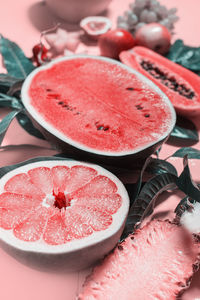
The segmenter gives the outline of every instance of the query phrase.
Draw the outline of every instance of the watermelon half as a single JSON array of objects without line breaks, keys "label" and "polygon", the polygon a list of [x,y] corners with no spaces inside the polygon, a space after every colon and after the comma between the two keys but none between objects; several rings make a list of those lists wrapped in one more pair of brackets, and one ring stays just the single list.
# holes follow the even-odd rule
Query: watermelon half
[{"label": "watermelon half", "polygon": [[148,79],[136,71],[116,61],[107,58],[82,55],[66,57],[57,59],[46,65],[36,69],[27,78],[22,88],[22,101],[29,115],[47,138],[64,151],[82,159],[91,159],[103,163],[134,165],[135,161],[143,160],[152,153],[167,139],[175,124],[175,112],[171,103],[162,91]]}]

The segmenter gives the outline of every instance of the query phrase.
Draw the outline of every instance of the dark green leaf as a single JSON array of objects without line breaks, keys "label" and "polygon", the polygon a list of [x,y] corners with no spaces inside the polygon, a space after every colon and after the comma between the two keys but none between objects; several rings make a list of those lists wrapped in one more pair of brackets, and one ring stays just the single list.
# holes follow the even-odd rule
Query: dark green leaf
[{"label": "dark green leaf", "polygon": [[175,152],[175,153],[170,156],[171,157],[181,157],[183,158],[186,154],[188,157],[188,159],[200,159],[200,150],[194,148],[188,147],[184,147],[182,148],[181,148]]},{"label": "dark green leaf", "polygon": [[159,159],[152,159],[148,165],[146,169],[147,171],[148,172],[152,174],[157,175],[165,173],[169,173],[173,174],[177,176],[177,171],[175,167],[170,163],[167,162],[167,161]]},{"label": "dark green leaf", "polygon": [[171,47],[169,53],[167,54],[167,58],[173,61],[194,72],[200,72],[200,47],[192,47],[184,45],[183,41],[181,40],[177,40]]},{"label": "dark green leaf", "polygon": [[6,166],[5,166],[1,168],[0,169],[0,178],[6,174],[7,173],[19,167],[27,165],[27,164],[41,161],[58,160],[72,160],[72,159],[60,157],[48,156],[46,157],[39,157],[28,160],[25,161],[17,164]]},{"label": "dark green leaf", "polygon": [[8,75],[9,74],[0,74],[0,93],[4,93],[6,94],[10,88],[11,87],[17,82],[19,81],[19,79]]},{"label": "dark green leaf", "polygon": [[175,212],[178,217],[182,217],[181,216],[186,210],[190,210],[192,206],[192,202],[193,204],[194,202],[195,201],[187,196],[183,198],[179,203],[176,208],[174,212]]},{"label": "dark green leaf", "polygon": [[21,112],[17,117],[17,119],[19,123],[29,134],[41,139],[45,139],[41,132],[36,128],[34,126],[32,122],[27,115],[23,112]]},{"label": "dark green leaf", "polygon": [[20,100],[14,97],[1,93],[0,94],[0,107],[7,107],[17,109],[22,109],[23,107],[23,106]]},{"label": "dark green leaf", "polygon": [[132,197],[130,199],[130,204],[131,206],[134,202],[136,198],[137,198],[141,188],[142,184],[142,180],[144,172],[148,165],[152,160],[152,157],[148,157],[145,162],[142,168],[138,179],[135,185],[134,192],[132,195]]},{"label": "dark green leaf", "polygon": [[4,64],[7,70],[8,74],[9,75],[15,77],[19,79],[25,79],[30,72],[34,70],[34,66],[30,60],[25,56],[21,48],[15,43],[1,36],[0,41],[0,52],[2,55]]},{"label": "dark green leaf", "polygon": [[200,191],[198,187],[193,181],[191,177],[190,170],[188,164],[188,160],[187,155],[186,155],[183,160],[184,164],[184,169],[180,176],[177,178],[176,183],[179,189],[185,193],[185,194],[191,198],[196,200],[196,201],[200,202]]},{"label": "dark green leaf", "polygon": [[173,130],[170,136],[175,138],[189,140],[198,142],[199,141],[198,132],[195,125],[194,125],[192,121],[180,116],[177,116],[177,120],[176,125]]},{"label": "dark green leaf", "polygon": [[171,133],[171,136],[174,137],[181,139],[185,139],[194,141],[198,142],[199,141],[198,132],[195,130],[193,130],[182,128],[176,125]]},{"label": "dark green leaf", "polygon": [[12,121],[17,115],[21,111],[17,110],[14,110],[7,115],[3,119],[0,123],[0,146],[2,142],[6,133],[8,128],[10,125]]},{"label": "dark green leaf", "polygon": [[12,85],[9,89],[7,93],[9,96],[13,96],[15,95],[20,96],[22,85],[24,81],[22,80],[20,81],[18,81]]},{"label": "dark green leaf", "polygon": [[140,223],[141,223],[145,216],[148,214],[149,210],[154,208],[156,199],[157,199],[158,195],[167,190],[176,188],[176,184],[175,183],[177,178],[178,177],[174,175],[169,173],[163,173],[165,174],[158,175],[155,177],[149,180],[142,188],[140,193],[130,208],[127,220],[124,231],[122,237],[123,240],[126,236],[134,231],[134,227]]}]

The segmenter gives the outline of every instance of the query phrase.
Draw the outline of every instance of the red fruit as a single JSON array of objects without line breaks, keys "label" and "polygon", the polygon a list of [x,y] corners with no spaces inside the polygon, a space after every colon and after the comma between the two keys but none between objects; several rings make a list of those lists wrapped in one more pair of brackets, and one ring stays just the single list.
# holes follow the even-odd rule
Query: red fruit
[{"label": "red fruit", "polygon": [[169,51],[171,38],[171,34],[170,33],[166,27],[160,24],[156,23],[151,23],[143,26],[137,31],[135,36],[136,42],[137,45],[146,47],[156,52],[164,55],[165,54]]},{"label": "red fruit", "polygon": [[97,57],[86,55],[59,58],[44,66],[35,70],[27,79],[22,88],[22,100],[28,112],[36,122],[41,131],[55,144],[69,154],[101,163],[113,165],[117,164],[133,166],[137,163],[142,163],[144,159],[155,151],[170,133],[174,126],[175,120],[175,112],[170,101],[153,83],[139,73],[115,60],[102,57]]},{"label": "red fruit", "polygon": [[97,299],[99,300],[112,299],[131,300],[129,299],[146,300],[175,300],[182,290],[188,287],[192,275],[195,270],[195,266],[199,263],[199,247],[195,240],[181,227],[166,221],[159,221],[157,220],[150,223],[141,229],[136,231],[134,235],[130,235],[123,243],[119,244],[115,251],[105,258],[102,264],[96,267],[91,275],[86,282],[82,293],[78,299],[83,300]]},{"label": "red fruit", "polygon": [[41,43],[39,43],[34,46],[32,50],[33,54],[33,59],[36,63],[38,67],[39,66],[43,64],[42,63],[48,60],[48,55],[47,57],[48,49]]},{"label": "red fruit", "polygon": [[132,35],[127,31],[123,29],[114,29],[116,30],[111,30],[104,34],[100,36],[98,44],[102,56],[106,56],[111,58],[118,59],[121,51],[130,49],[135,46],[135,41]]},{"label": "red fruit", "polygon": [[166,94],[171,101],[178,114],[183,115],[187,117],[191,117],[195,115],[200,115],[200,77],[195,74],[187,69],[173,62],[149,49],[142,47],[137,46],[130,50],[122,52],[120,56],[121,61],[127,65],[137,70],[144,75],[149,78]]}]

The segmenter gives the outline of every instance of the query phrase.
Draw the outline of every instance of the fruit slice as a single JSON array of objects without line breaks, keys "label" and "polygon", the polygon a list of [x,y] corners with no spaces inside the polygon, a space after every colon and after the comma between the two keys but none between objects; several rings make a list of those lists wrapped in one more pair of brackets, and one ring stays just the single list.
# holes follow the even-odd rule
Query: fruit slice
[{"label": "fruit slice", "polygon": [[173,224],[167,221],[160,221],[156,220],[151,222],[143,228],[136,231],[134,235],[131,235],[114,250],[114,252],[107,256],[101,265],[97,266],[94,270],[91,276],[87,279],[82,293],[78,299],[91,300],[95,299],[102,300],[107,299],[109,300],[114,299],[129,300],[133,299],[142,300],[153,300],[157,299],[164,300],[168,299],[173,300],[177,299],[177,295],[185,288],[189,285],[190,278],[193,274],[195,265],[198,261],[199,247],[187,232],[181,227]]},{"label": "fruit slice", "polygon": [[94,39],[98,39],[99,36],[105,33],[110,29],[111,29],[112,25],[111,21],[107,17],[99,16],[89,16],[91,17],[87,17],[81,20],[80,25],[80,27],[84,30],[87,35]]},{"label": "fruit slice", "polygon": [[149,49],[142,47],[138,46],[128,51],[121,52],[120,56],[120,60],[127,65],[140,72],[146,76],[150,79],[168,96],[175,108],[178,114],[191,117],[200,114],[200,77],[183,67],[154,52]]},{"label": "fruit slice", "polygon": [[79,269],[87,267],[105,255],[115,246],[118,241],[123,229],[129,206],[129,201],[127,193],[121,182],[112,174],[99,166],[71,161],[66,161],[44,161],[29,163],[10,172],[3,176],[0,180],[0,238],[4,246],[14,253],[17,252],[23,257],[35,255],[35,263],[44,264],[49,264],[49,263],[65,265],[68,269]]},{"label": "fruit slice", "polygon": [[83,55],[58,59],[47,65],[36,69],[32,74],[27,77],[22,89],[22,100],[28,112],[41,128],[44,134],[65,151],[73,155],[77,154],[82,158],[92,159],[101,163],[108,162],[113,164],[117,163],[132,162],[138,161],[139,157],[143,159],[154,151],[168,136],[175,124],[175,113],[169,100],[154,84],[145,77],[128,67],[110,59]]}]

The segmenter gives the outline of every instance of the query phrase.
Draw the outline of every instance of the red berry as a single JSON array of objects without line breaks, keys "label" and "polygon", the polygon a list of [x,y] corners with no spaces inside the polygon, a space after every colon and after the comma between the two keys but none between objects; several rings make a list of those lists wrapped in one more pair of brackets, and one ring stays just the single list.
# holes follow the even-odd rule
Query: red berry
[{"label": "red berry", "polygon": [[145,25],[138,29],[135,36],[136,43],[137,45],[146,47],[160,54],[165,54],[169,51],[171,38],[171,34],[170,33],[166,27],[160,24],[156,23],[151,23]]},{"label": "red berry", "polygon": [[135,41],[131,33],[123,29],[114,29],[116,30],[111,30],[103,34],[99,37],[98,43],[100,50],[102,56],[106,56],[111,58],[118,59],[119,57],[120,52],[126,50],[130,49],[135,46]]},{"label": "red berry", "polygon": [[38,67],[39,66],[48,59],[47,52],[48,54],[48,49],[41,43],[39,43],[34,46],[32,50],[33,54],[33,59],[36,63]]}]

